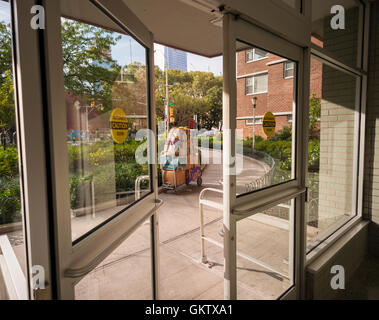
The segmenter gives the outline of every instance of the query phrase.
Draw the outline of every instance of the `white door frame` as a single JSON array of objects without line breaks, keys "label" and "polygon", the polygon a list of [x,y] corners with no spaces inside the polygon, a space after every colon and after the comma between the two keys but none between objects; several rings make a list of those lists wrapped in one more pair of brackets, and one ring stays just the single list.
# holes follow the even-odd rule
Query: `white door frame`
[{"label": "white door frame", "polygon": [[[294,253],[293,260],[293,269],[296,270],[293,280],[295,284],[286,294],[287,297],[300,297],[301,292],[300,287],[301,279],[304,275],[305,243],[305,225],[304,210],[306,186],[305,181],[307,158],[307,144],[308,102],[309,56],[309,47],[300,47],[239,17],[232,14],[225,14],[223,20],[224,88],[223,107],[224,140],[223,165],[224,197],[223,201],[224,209],[223,213],[225,234],[224,239],[224,249],[225,271],[224,291],[225,299],[237,299],[236,254],[236,225],[237,221],[253,214],[259,210],[263,210],[288,200],[295,199],[295,205],[294,220],[291,224],[291,228],[295,237],[292,244]],[[236,113],[237,94],[236,89],[236,46],[238,40],[276,53],[297,62],[296,119],[293,120],[296,134],[293,134],[293,157],[295,165],[293,165],[293,180],[239,197],[236,196],[236,176],[230,171],[236,167],[234,161],[236,152],[235,145]],[[300,39],[309,43],[310,39]],[[309,27],[309,24],[304,23],[304,27]]]},{"label": "white door frame", "polygon": [[[22,209],[24,214],[24,231],[27,261],[27,272],[29,299],[51,299],[55,297],[53,290],[55,283],[52,257],[54,250],[51,240],[49,231],[52,222],[50,214],[51,204],[49,200],[48,164],[46,160],[46,146],[47,140],[45,122],[46,112],[41,81],[42,75],[40,64],[39,38],[42,30],[35,30],[31,28],[30,23],[32,17],[30,13],[35,1],[31,0],[10,0],[12,11],[12,26],[15,94],[17,134],[20,158],[21,194]],[[32,280],[32,266],[39,266],[43,267],[45,279],[45,289],[34,290]]]},{"label": "white door frame", "polygon": [[[52,176],[52,189],[54,209],[54,237],[56,246],[58,299],[74,299],[74,286],[103,260],[145,220],[151,217],[152,225],[152,259],[153,297],[158,299],[158,264],[153,261],[159,261],[158,254],[158,235],[157,228],[158,218],[156,212],[159,205],[157,182],[157,168],[155,164],[151,166],[152,188],[153,192],[145,197],[76,244],[72,244],[71,230],[68,171],[64,168],[68,168],[66,112],[64,93],[64,85],[61,34],[61,1],[52,1],[44,0],[43,4],[46,14],[46,27],[44,35],[45,65],[47,72],[47,79],[46,83],[49,109],[49,124]],[[154,73],[153,35],[129,9],[123,2],[108,0],[87,0],[87,3],[81,1],[80,6],[91,6],[95,5],[106,15],[140,42],[147,49],[147,60],[149,64],[149,118],[150,128],[155,128]],[[151,158],[156,159],[155,141],[150,141]],[[87,11],[81,9],[82,13]]]}]

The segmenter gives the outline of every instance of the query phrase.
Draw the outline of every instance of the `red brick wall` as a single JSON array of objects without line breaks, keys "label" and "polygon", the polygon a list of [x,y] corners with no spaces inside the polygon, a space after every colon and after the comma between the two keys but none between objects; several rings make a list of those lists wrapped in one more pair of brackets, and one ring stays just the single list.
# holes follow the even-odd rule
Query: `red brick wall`
[{"label": "red brick wall", "polygon": [[[246,51],[240,51],[237,55],[237,77],[240,76],[267,71],[268,75],[268,92],[263,94],[250,95],[246,96],[245,85],[246,78],[237,78],[237,117],[253,116],[252,98],[257,96],[256,116],[262,116],[267,112],[277,113],[284,112],[292,112],[293,107],[294,87],[294,78],[284,79],[284,62],[268,65],[267,63],[285,59],[282,57],[269,53],[267,58],[249,63],[246,63]],[[315,93],[317,97],[321,97],[322,89],[322,63],[316,60],[312,59],[311,68],[311,75],[310,92]],[[253,129],[253,125],[246,125],[246,120],[237,120],[237,129],[243,129],[244,133],[244,137],[252,136]],[[280,116],[276,116],[276,131],[280,131],[285,126],[292,125],[287,120],[287,114]],[[255,130],[256,134],[266,138],[261,125],[256,125]]]}]

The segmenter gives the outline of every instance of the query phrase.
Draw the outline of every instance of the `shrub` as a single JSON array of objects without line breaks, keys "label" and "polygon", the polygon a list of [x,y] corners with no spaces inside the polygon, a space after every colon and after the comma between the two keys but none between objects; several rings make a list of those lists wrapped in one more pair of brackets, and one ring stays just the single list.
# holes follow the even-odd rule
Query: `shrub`
[{"label": "shrub", "polygon": [[115,144],[114,147],[114,160],[116,163],[123,162],[127,162],[134,161],[135,159],[135,155],[137,148],[145,141],[128,140],[128,141],[122,144]]},{"label": "shrub", "polygon": [[320,140],[316,139],[312,139],[314,140],[309,140],[308,149],[308,170],[311,171],[318,171],[319,169],[320,155]]},{"label": "shrub", "polygon": [[[116,191],[127,191],[134,190],[135,186],[135,181],[138,176],[143,175],[147,175],[148,171],[140,165],[134,162],[127,163],[116,163]],[[143,182],[141,185],[141,188],[147,187],[147,182]]]},{"label": "shrub", "polygon": [[19,178],[0,177],[0,224],[2,224],[20,221],[21,219],[21,215],[20,211],[21,207],[20,200],[20,191]]},{"label": "shrub", "polygon": [[3,148],[0,148],[0,177],[15,177],[19,174],[18,167],[18,155],[17,148],[15,147],[9,147],[4,150]]},{"label": "shrub", "polygon": [[86,183],[90,182],[92,180],[92,176],[90,176],[82,177],[77,175],[71,174],[69,178],[70,184],[70,205],[72,209],[76,209],[76,208],[80,207],[79,201],[80,199],[80,195],[83,191],[85,187]]},{"label": "shrub", "polygon": [[269,138],[269,140],[274,141],[291,141],[292,139],[292,128],[287,126],[283,126],[282,130],[279,130],[281,131],[275,133],[272,137]]},{"label": "shrub", "polygon": [[264,152],[268,154],[275,159],[282,161],[280,162],[287,160],[290,156],[292,151],[291,147],[293,142],[289,141],[280,141],[264,140],[255,144],[255,148],[256,150]]}]

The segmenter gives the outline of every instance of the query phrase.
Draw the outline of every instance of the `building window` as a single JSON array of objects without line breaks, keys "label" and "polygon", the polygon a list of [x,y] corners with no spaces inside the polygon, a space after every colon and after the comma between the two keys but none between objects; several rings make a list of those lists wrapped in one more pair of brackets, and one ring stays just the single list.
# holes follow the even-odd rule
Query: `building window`
[{"label": "building window", "polygon": [[255,49],[253,49],[246,51],[246,63],[256,61],[267,58],[269,53],[263,50],[254,48]]},{"label": "building window", "polygon": [[309,252],[333,232],[357,214],[357,184],[356,180],[358,167],[356,169],[358,150],[358,142],[354,132],[359,132],[359,122],[355,115],[360,110],[356,102],[357,94],[357,87],[360,83],[360,79],[356,74],[338,69],[315,57],[311,57],[312,70],[310,77],[311,96],[309,114],[309,129],[308,150],[310,159],[308,163],[308,171],[306,184],[309,189],[307,211],[307,251]]},{"label": "building window", "polygon": [[288,61],[284,63],[284,79],[293,78],[294,74],[294,62],[292,62]]},{"label": "building window", "polygon": [[288,123],[292,123],[292,114],[288,115],[287,116],[287,121]]},{"label": "building window", "polygon": [[268,74],[266,73],[267,74],[262,74],[254,76],[248,77],[246,79],[246,95],[256,94],[261,93],[266,93],[268,89]]},{"label": "building window", "polygon": [[[262,118],[256,118],[255,121],[255,125],[262,125]],[[254,120],[252,119],[247,119],[246,121],[246,125],[249,126],[254,124]]]}]

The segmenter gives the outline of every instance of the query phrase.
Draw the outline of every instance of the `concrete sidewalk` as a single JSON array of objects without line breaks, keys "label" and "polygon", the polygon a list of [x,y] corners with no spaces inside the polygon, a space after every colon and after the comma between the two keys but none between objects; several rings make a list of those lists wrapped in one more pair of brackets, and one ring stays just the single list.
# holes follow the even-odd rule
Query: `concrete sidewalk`
[{"label": "concrete sidewalk", "polygon": [[[208,164],[203,173],[203,186],[199,187],[195,184],[179,188],[176,193],[170,192],[159,194],[165,202],[159,211],[160,267],[161,299],[223,299],[223,249],[211,243],[206,243],[206,251],[210,265],[200,264],[199,201],[198,197],[202,189],[209,187],[222,189],[220,182],[222,178],[222,164],[213,164],[212,159],[208,159]],[[148,222],[143,225],[92,272],[76,286],[76,299],[151,299],[150,227]],[[277,222],[270,225],[270,217],[263,221],[246,219],[238,223],[238,250],[286,272],[288,255],[289,234],[287,229]],[[238,257],[238,299],[275,299],[286,287],[289,281],[268,270],[245,259]],[[222,212],[205,206],[204,215],[207,235],[222,243],[223,238],[218,234],[222,227]],[[252,159],[252,161],[244,161],[243,181],[264,175],[264,167]],[[209,193],[213,200],[222,202],[222,194]],[[205,151],[202,156],[208,156]]]}]

